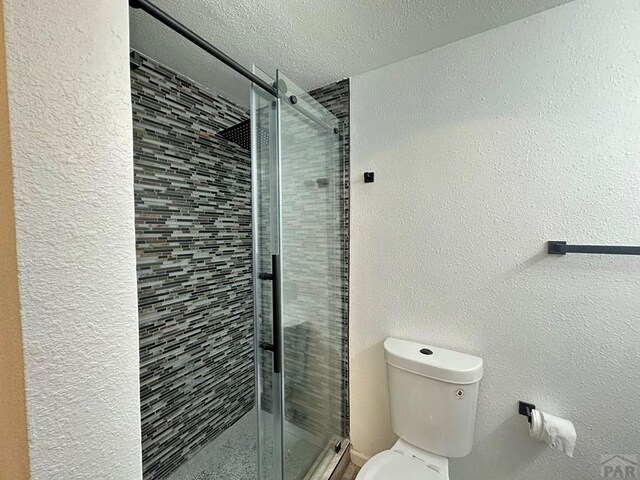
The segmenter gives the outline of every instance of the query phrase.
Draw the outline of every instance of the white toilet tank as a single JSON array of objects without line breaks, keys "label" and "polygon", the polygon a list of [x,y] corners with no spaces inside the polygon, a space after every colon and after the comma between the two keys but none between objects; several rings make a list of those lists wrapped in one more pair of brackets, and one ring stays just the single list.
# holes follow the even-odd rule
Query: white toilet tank
[{"label": "white toilet tank", "polygon": [[402,439],[419,448],[443,457],[464,457],[471,452],[474,434],[479,382],[483,375],[483,362],[481,358],[448,350],[399,339],[389,338],[384,342],[385,358],[387,365],[392,430]]}]

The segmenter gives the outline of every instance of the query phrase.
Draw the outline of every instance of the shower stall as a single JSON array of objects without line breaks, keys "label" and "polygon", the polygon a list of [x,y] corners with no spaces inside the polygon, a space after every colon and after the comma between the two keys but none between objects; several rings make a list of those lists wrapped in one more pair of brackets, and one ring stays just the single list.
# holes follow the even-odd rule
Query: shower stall
[{"label": "shower stall", "polygon": [[139,291],[143,458],[145,478],[179,480],[230,479],[295,480],[328,478],[348,446],[348,137],[348,80],[308,93],[278,69],[270,75],[255,67],[249,72],[151,3],[141,0],[131,3],[250,79],[251,101],[249,111],[138,52],[132,52],[132,94],[134,109],[134,158]]}]

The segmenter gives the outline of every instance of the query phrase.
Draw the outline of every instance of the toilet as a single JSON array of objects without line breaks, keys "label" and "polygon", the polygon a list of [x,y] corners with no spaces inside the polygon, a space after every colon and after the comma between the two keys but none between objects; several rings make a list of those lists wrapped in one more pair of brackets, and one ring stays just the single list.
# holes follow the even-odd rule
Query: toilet
[{"label": "toilet", "polygon": [[478,357],[400,339],[388,338],[384,343],[385,360],[387,367],[388,386],[392,429],[399,438],[392,448],[375,455],[367,462],[357,476],[355,480],[449,480],[449,459],[467,456],[472,451],[479,383],[483,375],[483,360]]}]

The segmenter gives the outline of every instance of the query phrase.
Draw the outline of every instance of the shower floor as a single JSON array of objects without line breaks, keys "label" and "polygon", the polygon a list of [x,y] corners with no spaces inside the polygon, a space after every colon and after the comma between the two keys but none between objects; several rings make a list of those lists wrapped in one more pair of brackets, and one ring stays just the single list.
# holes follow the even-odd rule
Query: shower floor
[{"label": "shower floor", "polygon": [[[167,480],[251,480],[258,478],[257,471],[256,410],[253,409],[215,439],[204,447],[194,456],[167,477]],[[321,454],[328,444],[327,440],[315,438],[307,432],[287,422],[284,427],[288,448],[285,454],[287,477],[303,480],[313,478],[311,472],[321,468],[324,463]],[[273,448],[272,438],[268,436],[265,441],[267,452]],[[271,478],[269,464],[264,470],[265,478]]]}]

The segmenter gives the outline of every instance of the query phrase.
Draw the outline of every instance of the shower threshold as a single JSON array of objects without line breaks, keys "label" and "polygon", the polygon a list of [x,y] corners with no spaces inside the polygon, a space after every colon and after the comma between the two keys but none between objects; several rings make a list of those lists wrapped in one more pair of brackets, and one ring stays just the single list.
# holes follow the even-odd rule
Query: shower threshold
[{"label": "shower threshold", "polygon": [[[257,463],[256,410],[252,409],[233,425],[204,447],[196,454],[168,476],[165,480],[258,480]],[[327,441],[318,439],[296,426],[287,422],[284,427],[288,438],[295,437],[296,442],[290,442],[291,446],[285,454],[286,469],[288,478],[303,480],[323,480],[329,478],[340,456],[327,448]],[[272,479],[269,467],[263,471],[263,478]],[[330,439],[331,445],[342,439]],[[272,448],[272,442],[268,440],[267,448]],[[343,442],[343,448],[347,442]],[[324,451],[325,455],[319,455]]]}]

